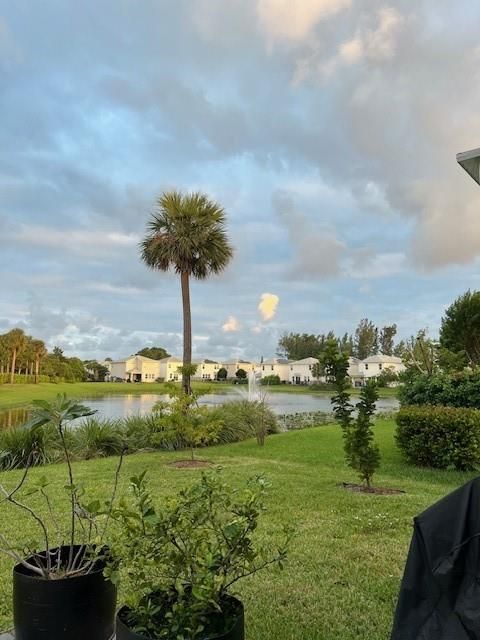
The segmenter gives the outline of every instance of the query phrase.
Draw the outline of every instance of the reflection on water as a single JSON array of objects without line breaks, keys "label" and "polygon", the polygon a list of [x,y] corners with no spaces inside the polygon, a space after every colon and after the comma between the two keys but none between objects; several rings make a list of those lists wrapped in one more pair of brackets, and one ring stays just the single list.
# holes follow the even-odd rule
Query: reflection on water
[{"label": "reflection on water", "polygon": [[[143,415],[151,411],[156,402],[168,400],[168,395],[150,394],[131,395],[114,395],[83,399],[84,403],[98,412],[98,417],[116,419],[138,414]],[[303,393],[293,393],[274,392],[267,394],[266,401],[275,413],[283,415],[304,412],[314,412],[318,411],[331,412],[331,404],[329,396]],[[24,423],[28,417],[28,411],[25,407],[8,410],[0,413],[0,428],[10,428]],[[233,390],[225,393],[214,393],[199,397],[199,404],[216,405],[221,404],[230,400],[236,400],[246,396]],[[398,409],[398,400],[394,398],[379,398],[377,405],[377,412],[392,411]]]},{"label": "reflection on water", "polygon": [[0,430],[7,429],[20,425],[27,421],[29,413],[28,409],[24,407],[6,410],[0,413]]}]

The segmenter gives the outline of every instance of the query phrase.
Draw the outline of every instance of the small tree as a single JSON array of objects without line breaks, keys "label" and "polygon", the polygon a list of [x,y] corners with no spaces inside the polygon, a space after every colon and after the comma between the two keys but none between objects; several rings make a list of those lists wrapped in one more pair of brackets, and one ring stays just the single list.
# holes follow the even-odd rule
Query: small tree
[{"label": "small tree", "polygon": [[236,371],[236,378],[239,380],[245,380],[247,377],[247,373],[244,369],[240,368]]},{"label": "small tree", "polygon": [[374,442],[372,427],[372,417],[375,411],[375,404],[378,397],[377,389],[375,383],[369,382],[362,388],[360,400],[356,405],[357,417],[353,418],[354,407],[350,402],[348,371],[348,357],[341,353],[331,365],[331,369],[335,381],[336,393],[332,398],[335,417],[342,428],[343,433],[345,457],[348,465],[357,472],[367,487],[371,487],[371,479],[380,462],[380,455],[378,447]]},{"label": "small tree", "polygon": [[218,370],[217,375],[217,379],[218,381],[222,380],[226,380],[228,373],[227,369],[223,367],[222,367]]}]

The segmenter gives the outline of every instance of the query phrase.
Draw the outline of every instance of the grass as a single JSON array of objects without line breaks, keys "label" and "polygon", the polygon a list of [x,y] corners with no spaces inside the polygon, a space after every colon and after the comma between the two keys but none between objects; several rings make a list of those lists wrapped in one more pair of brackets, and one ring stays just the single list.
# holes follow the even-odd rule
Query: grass
[{"label": "grass", "polygon": [[[264,572],[246,580],[240,592],[246,607],[247,637],[252,640],[385,640],[389,635],[396,598],[412,531],[412,517],[474,475],[465,473],[416,469],[403,462],[393,440],[394,426],[391,420],[379,420],[375,430],[382,454],[382,465],[374,480],[376,485],[404,489],[404,495],[377,496],[349,493],[336,485],[341,481],[356,481],[355,474],[344,465],[340,429],[334,425],[270,436],[262,449],[253,440],[204,450],[198,456],[222,465],[227,480],[235,486],[254,474],[265,474],[272,485],[268,499],[268,509],[258,535],[271,541],[272,547],[280,540],[282,523],[292,522],[298,530],[285,571]],[[128,477],[146,468],[155,494],[168,495],[198,478],[199,470],[171,468],[168,463],[186,454],[161,452],[131,455],[125,459],[121,488],[126,486]],[[115,457],[75,463],[76,478],[91,489],[95,497],[106,497],[116,462]],[[0,513],[0,532],[6,533],[20,544],[39,535],[37,530],[22,516]],[[11,622],[11,560],[0,557],[0,628],[8,628]],[[46,474],[52,483],[51,489],[56,502],[65,505],[64,479],[65,469],[62,464],[31,470],[32,478]],[[0,473],[0,481],[12,487],[21,472]]]},{"label": "grass", "polygon": [[[17,384],[13,385],[7,384],[0,385],[0,410],[28,405],[32,400],[39,399],[52,400],[58,393],[64,393],[71,397],[88,398],[103,396],[113,394],[120,394],[125,395],[129,394],[138,395],[149,393],[154,394],[165,394],[165,385],[161,383],[141,383],[143,384],[78,382],[76,383],[61,383]],[[276,385],[261,387],[261,390],[269,392],[301,393],[332,396],[333,391],[312,391],[308,386],[296,385]],[[224,383],[204,383],[200,382],[193,385],[198,390],[210,388],[215,392],[222,392],[234,389],[246,389],[246,385],[241,386]],[[379,397],[396,397],[396,389],[379,389]],[[352,389],[353,394],[359,393],[359,389]]]}]

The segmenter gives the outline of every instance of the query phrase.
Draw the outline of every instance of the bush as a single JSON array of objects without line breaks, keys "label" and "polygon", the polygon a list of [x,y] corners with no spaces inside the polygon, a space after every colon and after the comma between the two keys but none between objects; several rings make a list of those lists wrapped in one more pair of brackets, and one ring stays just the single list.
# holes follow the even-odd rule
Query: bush
[{"label": "bush", "polygon": [[71,445],[75,457],[86,459],[115,455],[119,455],[125,449],[125,440],[123,436],[121,425],[118,421],[105,419],[88,418],[72,430],[71,434],[73,441]]},{"label": "bush", "polygon": [[[35,384],[35,375],[19,374],[15,374],[13,382],[15,384]],[[4,373],[0,375],[0,384],[10,384],[10,373]],[[43,383],[47,382],[47,383],[52,381],[48,375],[38,375],[38,382]]]},{"label": "bush", "polygon": [[431,376],[420,374],[405,376],[404,384],[399,390],[399,398],[402,405],[439,405],[455,407],[467,407],[480,409],[480,372],[465,371],[449,375],[442,372]]},{"label": "bush", "polygon": [[458,470],[473,470],[480,460],[480,411],[468,408],[459,408],[436,406],[410,406],[401,408],[396,417],[397,426],[396,437],[397,444],[409,462],[419,466],[427,466],[442,469],[454,468]]},{"label": "bush", "polygon": [[260,383],[262,385],[280,385],[281,383],[280,377],[277,375],[271,375],[261,378]]},{"label": "bush", "polygon": [[332,413],[323,412],[321,411],[316,411],[312,412],[300,412],[292,414],[285,414],[278,416],[278,418],[283,430],[287,431],[294,430],[298,430],[315,427],[323,425],[332,424],[334,421],[334,417]]},{"label": "bush", "polygon": [[28,465],[35,466],[51,463],[59,458],[59,443],[55,431],[53,427],[47,426],[46,428],[36,431],[22,427],[0,431],[0,469],[4,470],[8,469],[23,468]]},{"label": "bush", "polygon": [[267,433],[277,433],[279,430],[277,417],[271,409],[264,403],[257,401],[253,402],[246,400],[234,400],[210,409],[208,417],[215,421],[219,421],[223,424],[218,435],[218,442],[222,444],[236,442],[257,436],[259,426],[263,425]]}]

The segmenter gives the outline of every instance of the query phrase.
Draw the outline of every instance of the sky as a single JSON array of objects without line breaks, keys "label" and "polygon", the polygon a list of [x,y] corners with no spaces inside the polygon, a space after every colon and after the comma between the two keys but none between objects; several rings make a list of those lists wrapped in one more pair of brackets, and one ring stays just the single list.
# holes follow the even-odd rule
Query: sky
[{"label": "sky", "polygon": [[478,40],[480,5],[470,0],[239,0],[41,0],[0,0],[0,333],[16,326],[81,358],[123,357],[151,344],[165,347],[170,353],[181,354],[182,336],[180,285],[175,274],[150,272],[140,261],[138,245],[159,194],[166,189],[201,190],[224,206],[235,257],[223,275],[192,284],[193,356],[222,359],[272,357],[283,332],[351,333],[362,317],[381,325],[397,323],[400,338],[426,327],[436,336],[444,309],[464,290],[480,288],[480,189],[455,162],[455,153],[480,146],[480,47]]}]

